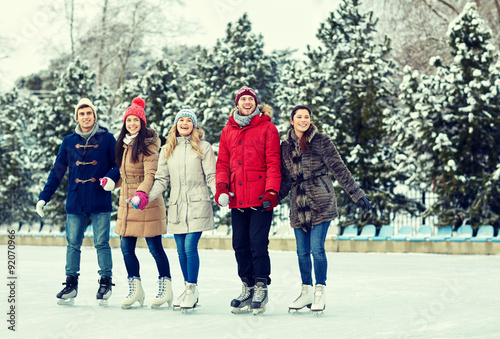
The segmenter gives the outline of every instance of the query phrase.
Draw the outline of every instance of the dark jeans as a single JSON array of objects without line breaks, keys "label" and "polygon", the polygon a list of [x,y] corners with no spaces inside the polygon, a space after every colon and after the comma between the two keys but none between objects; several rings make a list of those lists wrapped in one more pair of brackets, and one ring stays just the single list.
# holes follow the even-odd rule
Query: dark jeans
[{"label": "dark jeans", "polygon": [[[168,259],[162,245],[161,235],[145,238],[150,252],[155,259],[159,274],[159,277],[166,277],[171,278],[170,269]],[[122,237],[121,242],[121,249],[128,275],[128,277],[140,277],[139,270],[139,262],[135,252],[137,237]]]},{"label": "dark jeans", "polygon": [[176,242],[178,255],[181,268],[183,275],[185,281],[189,283],[197,283],[198,276],[200,263],[198,252],[198,243],[201,236],[203,232],[192,232],[194,233],[180,234],[174,234],[174,238]]},{"label": "dark jeans", "polygon": [[269,252],[268,254],[269,234],[273,215],[273,211],[265,211],[261,206],[254,209],[248,208],[240,210],[235,208],[231,209],[232,225],[232,243],[238,267],[238,275],[244,281],[246,280],[253,287],[256,277],[266,278],[269,285],[271,281],[270,276],[271,270]]},{"label": "dark jeans", "polygon": [[312,268],[311,253],[314,260],[314,269],[316,284],[325,285],[327,276],[327,259],[324,245],[330,222],[328,221],[317,225],[310,229],[306,232],[300,228],[295,228],[294,231],[296,240],[299,268],[301,276],[302,284],[307,285],[313,285],[312,280]]}]

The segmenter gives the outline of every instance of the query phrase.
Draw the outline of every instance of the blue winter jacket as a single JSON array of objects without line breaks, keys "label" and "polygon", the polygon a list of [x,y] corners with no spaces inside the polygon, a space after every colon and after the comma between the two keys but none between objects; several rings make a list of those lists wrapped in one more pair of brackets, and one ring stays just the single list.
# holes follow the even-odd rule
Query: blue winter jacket
[{"label": "blue winter jacket", "polygon": [[116,141],[113,135],[105,128],[99,127],[98,131],[90,139],[86,147],[86,140],[75,132],[65,137],[61,145],[53,167],[43,190],[39,196],[39,200],[43,200],[48,203],[61,182],[69,166],[69,178],[66,210],[67,214],[86,213],[112,212],[111,197],[111,192],[103,190],[98,179],[107,176],[116,182],[119,178],[119,172],[116,168],[115,161],[115,147]]}]

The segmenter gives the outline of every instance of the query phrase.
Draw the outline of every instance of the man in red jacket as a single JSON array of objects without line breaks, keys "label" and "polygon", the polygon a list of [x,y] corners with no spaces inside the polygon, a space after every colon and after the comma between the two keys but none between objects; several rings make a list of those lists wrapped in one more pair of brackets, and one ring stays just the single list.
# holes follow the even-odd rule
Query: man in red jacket
[{"label": "man in red jacket", "polygon": [[273,112],[271,107],[265,104],[259,106],[254,89],[243,86],[237,93],[235,103],[236,107],[231,111],[228,123],[222,131],[216,170],[217,189],[215,199],[220,206],[228,206],[231,210],[233,236],[232,241],[238,266],[238,274],[243,284],[241,296],[231,301],[232,312],[237,313],[251,308],[255,314],[264,312],[268,300],[267,287],[270,283],[270,260],[268,251],[269,233],[273,215],[273,209],[277,204],[277,195],[281,182],[280,139],[277,129],[271,121]]}]

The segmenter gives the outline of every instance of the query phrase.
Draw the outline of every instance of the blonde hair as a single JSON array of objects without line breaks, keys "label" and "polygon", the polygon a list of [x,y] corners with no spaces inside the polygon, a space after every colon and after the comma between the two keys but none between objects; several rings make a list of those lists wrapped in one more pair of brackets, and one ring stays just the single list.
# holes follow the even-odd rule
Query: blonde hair
[{"label": "blonde hair", "polygon": [[[163,147],[166,152],[165,162],[171,156],[174,150],[177,145],[177,126],[176,124],[171,127],[167,136],[166,143]],[[203,159],[204,155],[199,146],[200,141],[203,139],[204,133],[203,129],[200,127],[196,127],[198,128],[193,128],[191,135],[191,139],[190,144],[194,151]]]}]

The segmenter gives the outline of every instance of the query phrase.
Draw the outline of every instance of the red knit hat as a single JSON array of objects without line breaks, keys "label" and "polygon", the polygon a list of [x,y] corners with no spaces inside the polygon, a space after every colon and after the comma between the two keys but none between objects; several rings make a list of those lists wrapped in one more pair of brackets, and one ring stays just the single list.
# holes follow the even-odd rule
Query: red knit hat
[{"label": "red knit hat", "polygon": [[238,102],[242,95],[249,95],[253,97],[255,101],[255,104],[258,105],[257,97],[256,96],[255,91],[251,88],[245,86],[238,90],[235,101],[235,106],[238,106]]},{"label": "red knit hat", "polygon": [[143,99],[139,97],[135,97],[137,98],[134,98],[130,107],[125,111],[123,121],[125,122],[127,117],[131,115],[134,115],[138,117],[142,120],[143,120],[144,124],[147,125],[144,108],[145,108],[145,103]]}]

